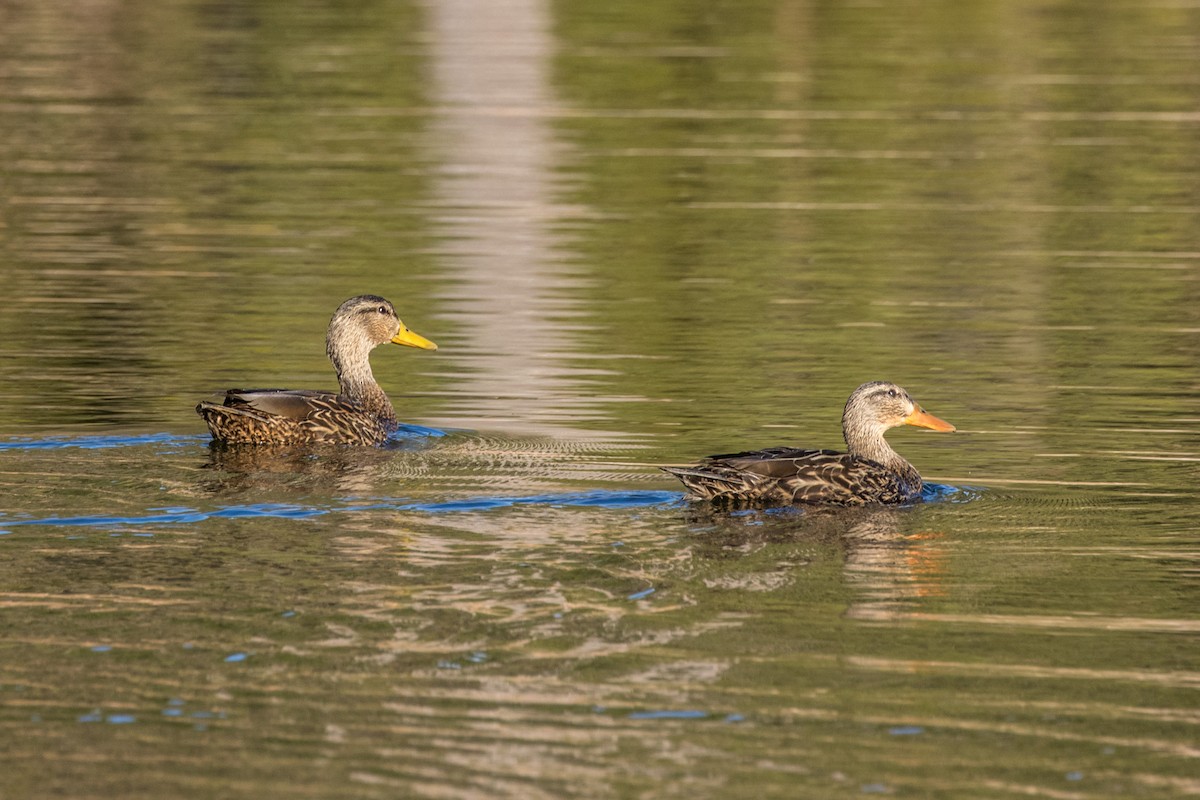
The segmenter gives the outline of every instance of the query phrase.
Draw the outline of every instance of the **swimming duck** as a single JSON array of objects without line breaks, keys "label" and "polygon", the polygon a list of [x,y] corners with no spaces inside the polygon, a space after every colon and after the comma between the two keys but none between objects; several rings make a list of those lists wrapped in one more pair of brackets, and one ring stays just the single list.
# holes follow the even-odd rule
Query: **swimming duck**
[{"label": "swimming duck", "polygon": [[691,467],[662,467],[677,478],[688,488],[691,498],[735,505],[775,505],[798,504],[852,506],[872,503],[899,504],[918,498],[924,484],[917,470],[889,446],[883,435],[888,429],[904,424],[952,433],[956,427],[924,411],[906,390],[890,382],[875,381],[863,384],[850,395],[843,412],[842,425],[848,452],[779,447],[733,454],[711,456]]},{"label": "swimming duck", "polygon": [[367,445],[382,443],[398,424],[392,403],[373,377],[368,354],[378,345],[390,343],[436,351],[437,345],[407,328],[399,319],[391,302],[377,295],[360,295],[344,301],[335,312],[328,327],[325,349],[337,373],[340,392],[275,389],[226,390],[222,403],[203,401],[195,409],[205,421],[215,441],[230,444],[263,444],[286,445],[313,443],[337,443]]}]

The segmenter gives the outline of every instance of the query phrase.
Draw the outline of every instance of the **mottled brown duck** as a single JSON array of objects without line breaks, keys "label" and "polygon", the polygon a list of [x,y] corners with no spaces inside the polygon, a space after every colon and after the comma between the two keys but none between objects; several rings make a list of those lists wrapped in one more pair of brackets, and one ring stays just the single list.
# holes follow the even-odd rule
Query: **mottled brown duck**
[{"label": "mottled brown duck", "polygon": [[901,504],[919,497],[923,484],[919,471],[890,447],[883,436],[887,430],[904,424],[945,432],[955,431],[954,426],[924,411],[904,389],[892,383],[876,381],[861,385],[849,396],[842,418],[843,435],[849,452],[783,447],[707,457],[695,466],[662,468],[685,484],[691,498],[709,500],[722,505],[817,505],[852,506],[871,504]]},{"label": "mottled brown duck", "polygon": [[225,392],[223,402],[200,402],[195,409],[205,421],[215,441],[230,444],[260,444],[283,445],[326,443],[369,445],[382,443],[399,425],[392,404],[374,378],[368,357],[374,348],[387,342],[435,351],[437,345],[407,328],[399,319],[391,302],[377,295],[360,295],[347,300],[335,311],[328,328],[325,349],[337,373],[339,391],[271,389],[232,389]]}]

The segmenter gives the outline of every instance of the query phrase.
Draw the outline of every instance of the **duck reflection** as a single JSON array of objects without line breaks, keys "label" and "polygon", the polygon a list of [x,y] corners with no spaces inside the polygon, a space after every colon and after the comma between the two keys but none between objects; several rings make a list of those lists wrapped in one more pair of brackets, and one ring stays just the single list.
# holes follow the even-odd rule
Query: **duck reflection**
[{"label": "duck reflection", "polygon": [[208,459],[202,466],[208,478],[202,483],[204,491],[214,495],[233,495],[243,492],[295,488],[311,492],[315,489],[330,494],[367,493],[378,487],[383,479],[419,473],[414,460],[396,457],[401,452],[412,452],[425,446],[406,443],[377,448],[330,445],[259,445],[237,446],[214,442],[209,445]]},{"label": "duck reflection", "polygon": [[[699,503],[686,511],[689,527],[699,536],[695,555],[715,559],[742,557],[779,544],[808,544],[812,555],[825,546],[841,550],[843,577],[854,595],[845,613],[850,618],[878,620],[898,618],[911,611],[914,604],[945,593],[942,583],[947,559],[940,532],[914,529],[913,508],[873,506],[843,509],[798,509],[793,507],[724,511]],[[796,566],[804,566],[813,559],[805,555],[798,558],[793,548],[789,555],[772,563],[774,573],[783,570],[794,574]],[[779,576],[770,577],[764,574],[752,581],[768,587],[779,583]]]}]

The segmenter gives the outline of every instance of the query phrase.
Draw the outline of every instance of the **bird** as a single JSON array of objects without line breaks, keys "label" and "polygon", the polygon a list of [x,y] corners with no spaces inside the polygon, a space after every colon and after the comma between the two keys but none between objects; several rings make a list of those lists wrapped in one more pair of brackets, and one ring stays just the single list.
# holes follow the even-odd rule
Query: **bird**
[{"label": "bird", "polygon": [[389,343],[436,351],[438,345],[404,326],[390,301],[371,293],[348,298],[333,314],[327,330],[326,351],[336,371],[340,391],[272,389],[230,389],[225,392],[222,402],[201,401],[195,408],[211,432],[214,442],[233,445],[251,444],[260,445],[338,444],[379,445],[399,426],[393,406],[373,375],[369,361],[370,352],[380,344]]},{"label": "bird", "polygon": [[784,447],[710,456],[695,465],[683,467],[668,466],[660,468],[679,479],[689,491],[689,499],[708,500],[718,505],[745,506],[809,505],[830,506],[857,506],[871,504],[904,504],[919,497],[924,484],[917,470],[889,446],[883,435],[888,429],[905,424],[943,432],[954,432],[955,426],[925,411],[904,388],[888,381],[873,381],[860,385],[848,398],[841,421],[848,452]]}]

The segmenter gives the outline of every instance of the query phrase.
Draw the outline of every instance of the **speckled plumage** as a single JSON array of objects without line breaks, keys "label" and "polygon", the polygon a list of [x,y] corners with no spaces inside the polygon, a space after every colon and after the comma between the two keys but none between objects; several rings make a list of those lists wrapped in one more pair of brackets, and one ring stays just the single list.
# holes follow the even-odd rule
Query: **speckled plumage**
[{"label": "speckled plumage", "polygon": [[903,388],[887,382],[873,382],[861,385],[848,399],[843,416],[843,433],[849,452],[782,447],[707,457],[695,466],[662,468],[680,480],[693,498],[731,505],[785,505],[794,504],[848,506],[871,504],[897,504],[911,501],[920,495],[923,481],[915,468],[888,446],[882,435],[890,427],[905,424],[952,432],[954,427],[923,411]]},{"label": "speckled plumage", "polygon": [[315,443],[370,445],[382,443],[398,424],[392,404],[374,379],[368,357],[374,347],[387,342],[434,350],[436,345],[404,327],[390,302],[376,295],[361,295],[345,301],[334,313],[327,332],[326,349],[338,375],[340,392],[276,389],[227,390],[221,403],[203,401],[196,406],[197,413],[204,419],[215,441],[227,444],[289,445]]}]

